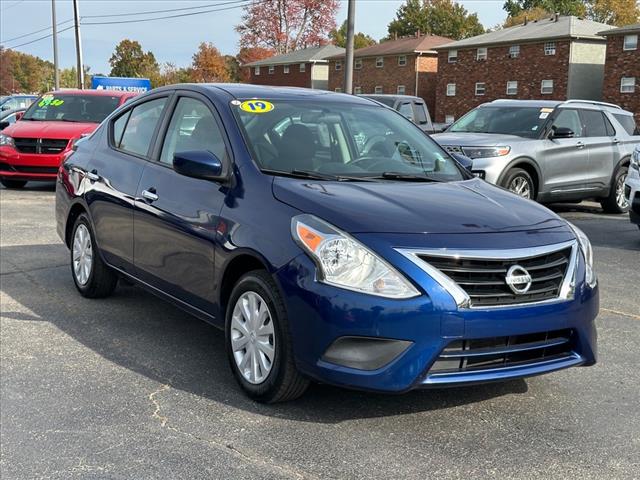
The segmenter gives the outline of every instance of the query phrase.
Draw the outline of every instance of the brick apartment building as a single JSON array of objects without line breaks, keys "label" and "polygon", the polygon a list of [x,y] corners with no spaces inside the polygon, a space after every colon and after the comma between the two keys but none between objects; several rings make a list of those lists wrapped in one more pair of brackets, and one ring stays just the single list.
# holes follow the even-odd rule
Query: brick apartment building
[{"label": "brick apartment building", "polygon": [[[432,113],[435,106],[436,77],[438,68],[437,52],[433,48],[451,42],[449,38],[429,35],[418,35],[383,42],[375,45],[355,50],[354,55],[354,74],[353,78],[354,94],[400,94],[415,95],[423,98]],[[329,74],[329,90],[343,91],[345,54],[330,57]]]},{"label": "brick apartment building", "polygon": [[607,39],[607,48],[604,75],[603,100],[609,102],[617,104],[630,111],[634,112],[637,120],[640,125],[640,24],[636,24],[601,32]]},{"label": "brick apartment building", "polygon": [[328,89],[328,73],[329,69],[327,57],[345,53],[345,49],[331,45],[324,45],[326,46],[314,47],[300,50],[243,65],[242,68],[249,68],[251,73],[250,80],[252,84],[283,86],[291,86],[321,89]]},{"label": "brick apartment building", "polygon": [[580,99],[601,100],[606,47],[606,39],[597,33],[610,28],[604,24],[569,16],[555,16],[550,18],[534,21],[436,47],[438,51],[438,64],[437,99],[435,113],[436,121],[448,123],[458,118],[477,105],[500,98],[564,100],[571,98]]}]

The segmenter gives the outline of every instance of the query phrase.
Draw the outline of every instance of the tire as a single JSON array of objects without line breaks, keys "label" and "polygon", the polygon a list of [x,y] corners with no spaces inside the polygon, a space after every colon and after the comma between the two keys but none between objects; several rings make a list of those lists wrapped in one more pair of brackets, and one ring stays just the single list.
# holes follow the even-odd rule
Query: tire
[{"label": "tire", "polygon": [[507,173],[502,182],[502,187],[524,198],[535,200],[536,194],[534,181],[528,172],[519,168],[512,168]]},{"label": "tire", "polygon": [[0,179],[0,183],[5,187],[8,189],[21,189],[26,185],[27,181],[19,180],[6,179],[2,178],[4,179]]},{"label": "tire", "polygon": [[620,166],[614,174],[609,196],[601,200],[601,205],[605,213],[619,214],[628,212],[629,208],[629,204],[624,195],[624,185],[626,177],[628,173],[628,166]]},{"label": "tire", "polygon": [[70,248],[70,260],[72,277],[77,288],[81,295],[88,298],[100,298],[110,296],[116,287],[118,279],[117,274],[103,262],[96,245],[95,239],[87,214],[80,214],[74,225]]},{"label": "tire", "polygon": [[[233,288],[226,310],[225,327],[225,342],[229,363],[234,376],[245,393],[251,398],[262,403],[274,403],[292,400],[302,396],[310,382],[298,372],[294,362],[291,339],[286,311],[278,287],[266,271],[256,270],[243,275]],[[252,318],[258,323],[258,327],[251,325],[243,311],[243,304],[247,306],[244,312],[251,310],[264,313]]]}]

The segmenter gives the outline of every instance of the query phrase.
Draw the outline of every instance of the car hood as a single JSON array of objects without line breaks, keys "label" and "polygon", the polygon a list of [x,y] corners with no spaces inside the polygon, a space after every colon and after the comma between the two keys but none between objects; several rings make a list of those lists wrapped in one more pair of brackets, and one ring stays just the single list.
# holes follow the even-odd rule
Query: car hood
[{"label": "car hood", "polygon": [[533,139],[513,135],[478,133],[445,133],[435,134],[431,136],[438,144],[443,145],[466,146],[499,146],[510,145],[514,143],[527,142]]},{"label": "car hood", "polygon": [[566,222],[546,208],[532,201],[523,199],[511,193],[478,179],[446,183],[375,182],[332,182],[303,180],[283,177],[274,177],[273,192],[275,198],[303,212],[315,215],[350,233],[483,233],[534,230],[566,226]]},{"label": "car hood", "polygon": [[68,139],[80,137],[83,134],[90,133],[98,127],[97,123],[50,121],[37,121],[21,120],[4,129],[2,133],[17,138],[37,138],[60,139]]}]

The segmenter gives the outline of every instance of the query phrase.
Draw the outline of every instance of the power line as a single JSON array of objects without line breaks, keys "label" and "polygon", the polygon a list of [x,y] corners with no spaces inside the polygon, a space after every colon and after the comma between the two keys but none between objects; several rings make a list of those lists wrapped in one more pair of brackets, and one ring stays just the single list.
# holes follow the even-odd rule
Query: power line
[{"label": "power line", "polygon": [[[53,27],[49,26],[48,26],[38,30],[32,32],[8,39],[5,39],[0,42],[4,43],[9,42],[16,40],[36,34],[44,31],[49,30]],[[60,26],[64,24],[68,23],[72,21],[72,19],[68,19],[68,20],[62,22],[58,22],[56,26]]]},{"label": "power line", "polygon": [[[40,41],[53,36],[52,32],[49,34],[30,41],[17,45],[16,45],[9,47],[5,47],[8,49],[14,49]],[[73,24],[70,26],[60,30],[58,30],[58,34],[74,28]]]},{"label": "power line", "polygon": [[264,0],[256,2],[253,0],[239,0],[242,2],[248,2],[241,5],[240,4],[227,7],[207,10],[197,12],[187,13],[157,17],[145,19],[128,20],[118,21],[94,22],[82,22],[82,25],[104,25],[117,24],[138,23],[158,20],[175,18],[191,16],[234,9],[248,6],[254,3],[263,3],[271,0]]},{"label": "power line", "polygon": [[24,2],[26,0],[18,0],[18,1],[3,8],[2,11],[5,11],[18,5]]},{"label": "power line", "polygon": [[198,6],[189,7],[185,7],[170,9],[150,11],[136,12],[113,14],[91,15],[83,15],[82,18],[96,18],[119,17],[160,13],[164,13],[180,11],[184,11],[201,9],[211,7],[217,7],[232,4],[242,3],[248,0],[232,0],[234,1],[219,2],[210,4],[206,4]]}]

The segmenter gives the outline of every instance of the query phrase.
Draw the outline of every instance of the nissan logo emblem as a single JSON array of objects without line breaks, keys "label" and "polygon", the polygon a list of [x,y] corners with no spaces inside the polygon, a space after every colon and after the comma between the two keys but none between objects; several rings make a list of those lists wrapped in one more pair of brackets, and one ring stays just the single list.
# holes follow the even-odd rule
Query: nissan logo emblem
[{"label": "nissan logo emblem", "polygon": [[524,294],[528,292],[532,284],[532,278],[528,271],[519,265],[513,265],[508,270],[505,278],[505,282],[516,295]]}]

